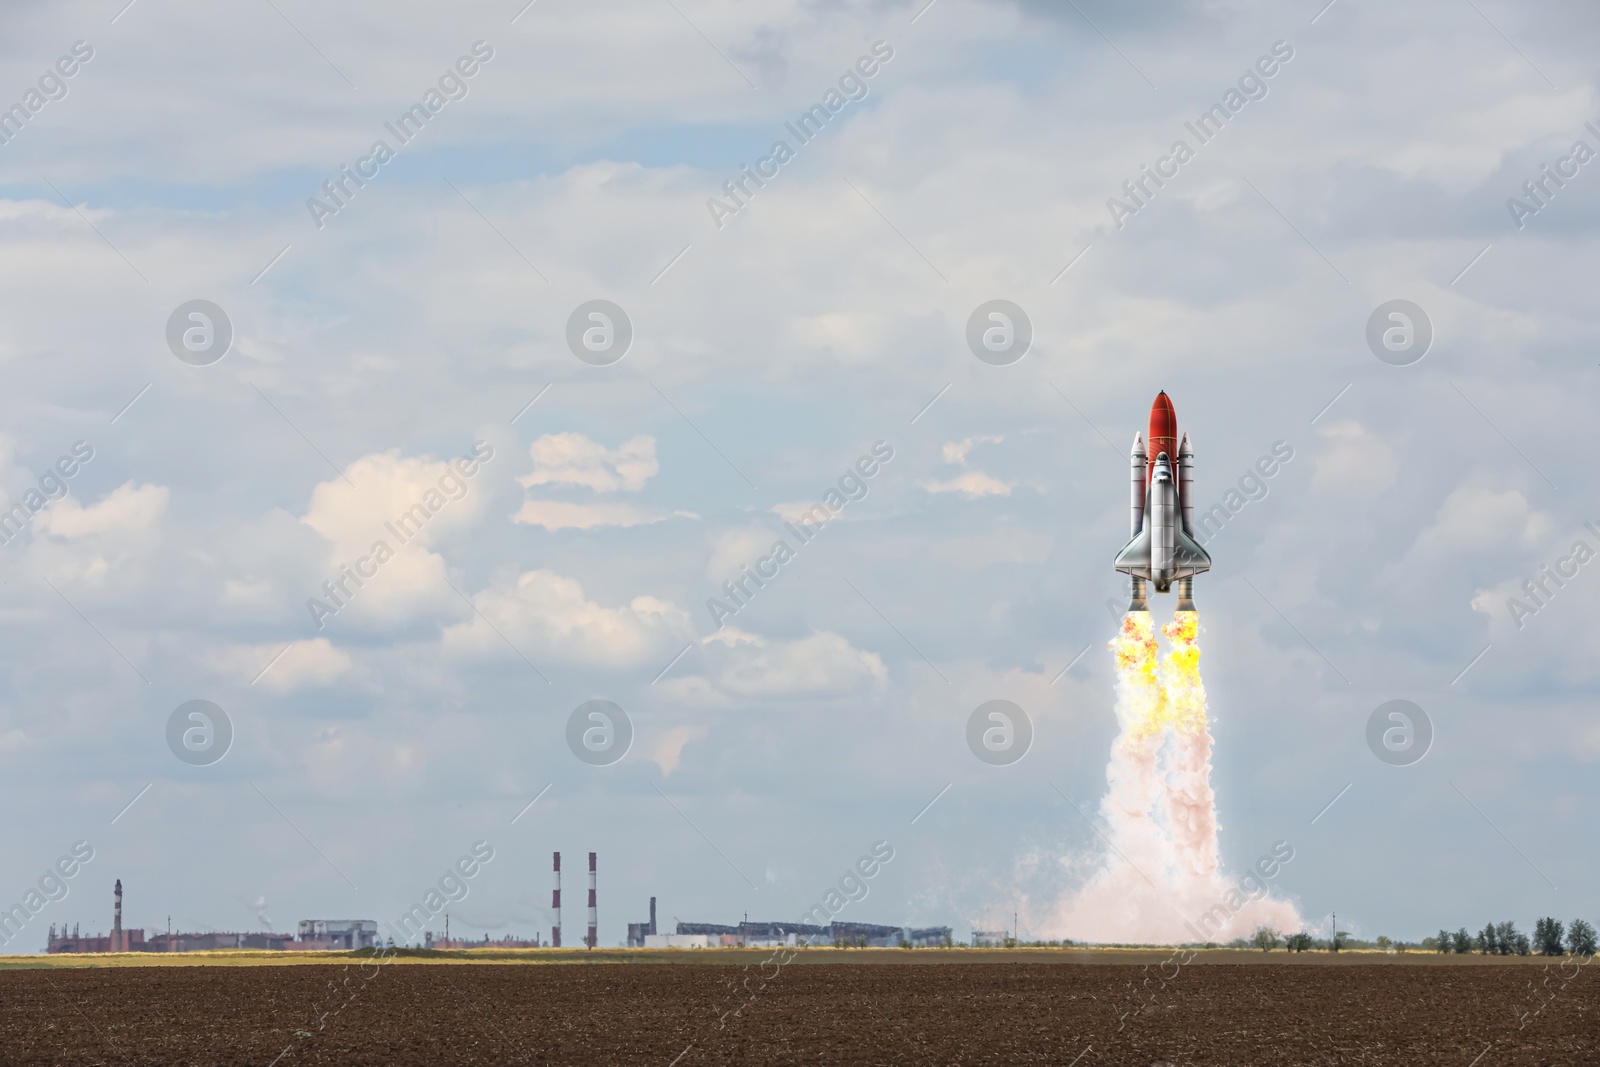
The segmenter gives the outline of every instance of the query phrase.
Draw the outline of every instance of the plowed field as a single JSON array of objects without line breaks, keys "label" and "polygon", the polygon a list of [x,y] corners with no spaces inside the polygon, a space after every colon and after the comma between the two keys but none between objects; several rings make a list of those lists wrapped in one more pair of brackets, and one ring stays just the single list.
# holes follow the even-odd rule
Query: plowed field
[{"label": "plowed field", "polygon": [[887,1064],[1227,1065],[1443,1065],[1600,1065],[1600,970],[1570,968],[1567,985],[1557,967],[1226,964],[1186,966],[1163,986],[1157,967],[1046,963],[814,964],[767,969],[695,965],[452,965],[354,962],[347,966],[55,968],[0,971],[0,1062],[7,1064],[403,1065],[505,1064],[668,1065]]}]

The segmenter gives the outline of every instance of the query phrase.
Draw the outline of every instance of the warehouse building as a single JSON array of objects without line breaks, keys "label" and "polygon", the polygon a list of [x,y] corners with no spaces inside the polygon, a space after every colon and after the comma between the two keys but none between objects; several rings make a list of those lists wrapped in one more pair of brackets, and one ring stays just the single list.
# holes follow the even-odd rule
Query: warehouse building
[{"label": "warehouse building", "polygon": [[744,921],[734,925],[678,922],[675,935],[645,940],[645,947],[769,947],[800,944],[845,947],[896,947],[905,944],[915,947],[941,947],[951,943],[952,930],[948,926],[917,928],[861,923],[836,922],[826,926],[798,923]]},{"label": "warehouse building", "polygon": [[301,920],[298,924],[296,940],[291,947],[302,950],[344,949],[349,950],[373,947],[377,943],[378,927],[375,920]]},{"label": "warehouse building", "polygon": [[656,921],[656,898],[652,896],[649,902],[649,920],[644,923],[628,923],[627,947],[646,947],[646,938],[657,934]]}]

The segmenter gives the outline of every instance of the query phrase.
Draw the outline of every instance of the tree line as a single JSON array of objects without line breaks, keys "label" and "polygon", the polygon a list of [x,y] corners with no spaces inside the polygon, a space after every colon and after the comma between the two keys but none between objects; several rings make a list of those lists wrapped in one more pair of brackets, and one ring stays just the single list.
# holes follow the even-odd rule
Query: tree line
[{"label": "tree line", "polygon": [[1518,930],[1513,922],[1489,923],[1474,936],[1464,926],[1453,933],[1442,928],[1435,937],[1424,940],[1423,946],[1441,953],[1500,955],[1560,955],[1564,952],[1580,956],[1594,955],[1597,949],[1596,928],[1581,918],[1566,925],[1554,918],[1546,917],[1536,921],[1532,937]]},{"label": "tree line", "polygon": [[1575,919],[1568,925],[1550,916],[1536,921],[1532,936],[1518,930],[1514,922],[1489,923],[1475,935],[1463,927],[1452,933],[1444,929],[1416,944],[1397,942],[1381,935],[1372,942],[1353,940],[1347,931],[1336,930],[1330,938],[1318,937],[1304,930],[1286,935],[1270,927],[1258,927],[1251,939],[1237,938],[1231,947],[1253,947],[1268,951],[1282,946],[1292,953],[1318,950],[1335,952],[1349,948],[1375,948],[1386,951],[1392,949],[1403,952],[1411,948],[1442,953],[1497,955],[1534,955],[1557,956],[1567,953],[1578,956],[1593,956],[1597,950],[1597,935],[1595,927],[1582,919]]}]

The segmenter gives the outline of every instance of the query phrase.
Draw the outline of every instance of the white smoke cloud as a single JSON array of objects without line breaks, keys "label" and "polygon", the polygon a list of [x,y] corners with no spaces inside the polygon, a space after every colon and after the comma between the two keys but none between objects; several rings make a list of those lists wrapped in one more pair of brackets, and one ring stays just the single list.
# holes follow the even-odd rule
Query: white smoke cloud
[{"label": "white smoke cloud", "polygon": [[1293,933],[1302,925],[1295,905],[1270,896],[1269,881],[1293,856],[1292,845],[1277,841],[1244,876],[1230,879],[1221,870],[1215,795],[1210,782],[1212,737],[1205,721],[1205,697],[1198,666],[1197,620],[1179,615],[1164,631],[1173,645],[1162,662],[1147,613],[1127,615],[1122,633],[1111,643],[1117,658],[1116,709],[1120,728],[1107,767],[1108,790],[1100,805],[1106,849],[1086,883],[1036,917],[1045,937],[1117,943],[1223,942],[1250,935],[1261,925]]}]

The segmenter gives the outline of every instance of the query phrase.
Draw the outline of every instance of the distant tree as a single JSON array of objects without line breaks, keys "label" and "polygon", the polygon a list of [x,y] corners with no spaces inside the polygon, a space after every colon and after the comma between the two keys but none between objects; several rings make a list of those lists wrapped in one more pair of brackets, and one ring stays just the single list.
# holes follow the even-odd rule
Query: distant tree
[{"label": "distant tree", "polygon": [[1526,955],[1530,953],[1531,947],[1528,936],[1516,930],[1514,921],[1507,921],[1495,925],[1496,947],[1499,955]]},{"label": "distant tree", "polygon": [[1528,955],[1531,950],[1531,942],[1527,935],[1518,930],[1513,921],[1497,924],[1497,936],[1501,944],[1502,954]]},{"label": "distant tree", "polygon": [[1452,938],[1450,932],[1442,928],[1438,932],[1436,939],[1436,950],[1441,953],[1448,953],[1452,951]]},{"label": "distant tree", "polygon": [[1338,952],[1346,945],[1349,939],[1348,932],[1335,929],[1333,936],[1328,945],[1329,952]]},{"label": "distant tree", "polygon": [[1256,929],[1252,939],[1254,946],[1261,949],[1265,952],[1277,947],[1280,943],[1280,933],[1270,926],[1261,926]]},{"label": "distant tree", "polygon": [[1498,944],[1495,924],[1489,922],[1479,934],[1476,946],[1482,954],[1489,955],[1498,954]]},{"label": "distant tree", "polygon": [[1567,950],[1574,955],[1591,956],[1597,952],[1597,937],[1595,927],[1581,919],[1574,919],[1567,929]]},{"label": "distant tree", "polygon": [[1472,950],[1473,940],[1466,928],[1462,926],[1455,934],[1451,935],[1451,948],[1455,954],[1468,954]]},{"label": "distant tree", "polygon": [[1387,952],[1393,945],[1392,940],[1385,935],[1380,935],[1375,939],[1375,944],[1378,949]]},{"label": "distant tree", "polygon": [[1313,947],[1313,939],[1309,933],[1302,931],[1288,936],[1286,940],[1286,950],[1294,952],[1303,952]]},{"label": "distant tree", "polygon": [[1564,927],[1560,921],[1552,917],[1547,917],[1536,920],[1533,938],[1533,947],[1540,955],[1553,956],[1562,954],[1563,948]]}]

